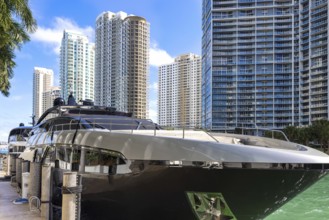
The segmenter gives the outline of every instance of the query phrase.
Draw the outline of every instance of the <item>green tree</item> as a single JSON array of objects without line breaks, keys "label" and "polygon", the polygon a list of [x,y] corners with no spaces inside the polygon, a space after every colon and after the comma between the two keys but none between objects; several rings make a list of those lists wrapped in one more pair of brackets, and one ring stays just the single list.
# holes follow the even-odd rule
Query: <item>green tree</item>
[{"label": "green tree", "polygon": [[36,22],[28,5],[28,0],[0,0],[0,92],[5,96],[9,95],[10,84],[10,80],[13,76],[13,70],[16,65],[15,60],[14,62],[15,55],[14,53],[15,49],[20,49],[23,43],[29,41],[29,37],[28,33],[33,33],[37,28]]},{"label": "green tree", "polygon": [[309,127],[301,127],[303,128],[298,128],[298,139],[297,143],[298,143],[308,146],[311,138],[310,129]]},{"label": "green tree", "polygon": [[[277,139],[280,140],[286,140],[284,136],[281,134],[283,133],[277,132],[274,130],[273,131],[269,130],[270,131],[265,131],[264,133],[264,137]],[[288,138],[289,140],[289,137]]]},{"label": "green tree", "polygon": [[315,143],[319,144],[321,148],[325,151],[329,146],[329,121],[325,120],[320,120],[313,122],[313,123],[310,128],[310,132],[312,141]]},{"label": "green tree", "polygon": [[299,131],[300,131],[297,127],[293,126],[289,126],[285,128],[284,127],[283,131],[286,135],[290,141],[294,142],[298,142],[299,136]]}]

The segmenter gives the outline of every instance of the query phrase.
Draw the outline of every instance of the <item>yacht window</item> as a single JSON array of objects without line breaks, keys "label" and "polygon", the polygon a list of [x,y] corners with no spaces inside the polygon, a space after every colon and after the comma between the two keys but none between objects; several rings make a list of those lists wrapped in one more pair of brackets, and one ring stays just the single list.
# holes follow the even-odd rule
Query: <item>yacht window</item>
[{"label": "yacht window", "polygon": [[[125,165],[126,163],[123,155],[117,152],[109,150],[95,148],[91,148],[79,146],[72,147],[70,146],[57,146],[56,149],[56,159],[59,163],[59,167],[62,169],[84,172],[88,173],[109,174],[116,174],[117,165]],[[51,162],[53,160],[49,158]]]},{"label": "yacht window", "polygon": [[31,130],[31,128],[17,128],[19,129],[15,129],[11,131],[9,135],[9,139],[8,141],[9,143],[13,141],[26,141],[27,138],[29,133]]},{"label": "yacht window", "polygon": [[71,170],[71,165],[70,160],[71,162],[72,148],[70,146],[66,146],[64,145],[56,148],[56,159],[58,162],[59,168],[67,170]]},{"label": "yacht window", "polygon": [[33,135],[49,131],[50,126],[51,122],[52,121],[46,121],[33,128],[31,134],[33,134]]},{"label": "yacht window", "polygon": [[85,166],[80,168],[80,171],[83,171],[89,173],[111,174],[116,174],[117,165],[121,165],[125,164],[123,157],[120,153],[108,150],[103,149],[81,148],[81,149],[78,153],[80,158],[79,162],[81,166]]},{"label": "yacht window", "polygon": [[44,164],[50,164],[54,165],[56,158],[56,152],[54,147],[53,146],[49,146],[47,152],[44,153],[46,153],[45,158]]},{"label": "yacht window", "polygon": [[62,117],[63,118],[56,118],[54,121],[53,125],[53,129],[54,131],[71,130],[75,130],[79,124],[79,121],[75,119]]},{"label": "yacht window", "polygon": [[72,151],[71,149],[65,146],[61,146],[56,149],[56,159],[61,160],[59,161],[70,162],[71,151]]}]

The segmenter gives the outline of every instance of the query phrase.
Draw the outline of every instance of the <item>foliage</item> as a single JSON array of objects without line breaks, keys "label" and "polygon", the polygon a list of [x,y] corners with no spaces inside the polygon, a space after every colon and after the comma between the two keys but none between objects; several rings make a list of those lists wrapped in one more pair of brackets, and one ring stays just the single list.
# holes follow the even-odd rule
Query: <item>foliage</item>
[{"label": "foliage", "polygon": [[304,145],[308,145],[310,144],[310,140],[313,139],[310,133],[309,128],[310,127],[301,127],[303,128],[299,128],[298,133],[298,140],[296,142]]},{"label": "foliage", "polygon": [[284,136],[280,133],[279,132],[265,131],[264,136],[266,137],[282,140],[286,140]]},{"label": "foliage", "polygon": [[315,143],[319,144],[322,149],[323,147],[323,150],[328,149],[329,145],[329,122],[325,120],[320,120],[315,122],[314,122],[310,128],[310,134],[312,135],[313,139],[313,141],[317,141]]},{"label": "foliage", "polygon": [[[307,127],[301,127],[289,126],[283,129],[283,131],[287,136],[290,141],[298,143],[305,145],[309,145],[315,147],[319,147],[324,151],[329,150],[329,121],[327,120],[319,120],[317,121],[316,121],[311,125]],[[272,137],[272,131],[268,131],[264,133],[266,137]],[[281,139],[283,138],[278,134],[274,134],[274,138]]]},{"label": "foliage", "polygon": [[283,131],[287,136],[290,141],[297,141],[299,137],[299,131],[297,127],[293,126],[290,126],[286,127]]},{"label": "foliage", "polygon": [[28,32],[33,33],[36,29],[36,22],[32,15],[32,13],[28,6],[28,0],[0,0],[0,66],[0,92],[5,96],[9,95],[10,84],[9,80],[13,77],[13,68],[17,65],[14,61],[15,56],[14,53],[15,49],[20,49],[23,43],[29,41]]}]

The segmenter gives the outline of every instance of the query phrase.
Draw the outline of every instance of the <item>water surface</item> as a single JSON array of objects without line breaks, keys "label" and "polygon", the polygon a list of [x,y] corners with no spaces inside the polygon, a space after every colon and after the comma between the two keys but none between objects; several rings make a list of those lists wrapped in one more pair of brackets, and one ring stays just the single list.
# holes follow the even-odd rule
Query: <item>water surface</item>
[{"label": "water surface", "polygon": [[266,218],[265,220],[329,220],[329,175],[327,175],[318,182],[299,195]]}]

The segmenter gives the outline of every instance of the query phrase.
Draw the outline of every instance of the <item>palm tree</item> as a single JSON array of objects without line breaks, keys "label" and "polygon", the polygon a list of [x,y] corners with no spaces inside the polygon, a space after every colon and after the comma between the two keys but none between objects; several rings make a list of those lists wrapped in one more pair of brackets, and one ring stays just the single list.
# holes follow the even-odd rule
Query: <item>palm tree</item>
[{"label": "palm tree", "polygon": [[10,84],[10,80],[13,76],[13,69],[16,64],[14,61],[15,56],[14,52],[16,48],[20,49],[23,43],[29,41],[29,37],[28,33],[33,33],[37,28],[36,22],[28,5],[28,0],[5,0],[7,1],[0,0],[0,66],[0,92],[5,96],[9,95]]}]

